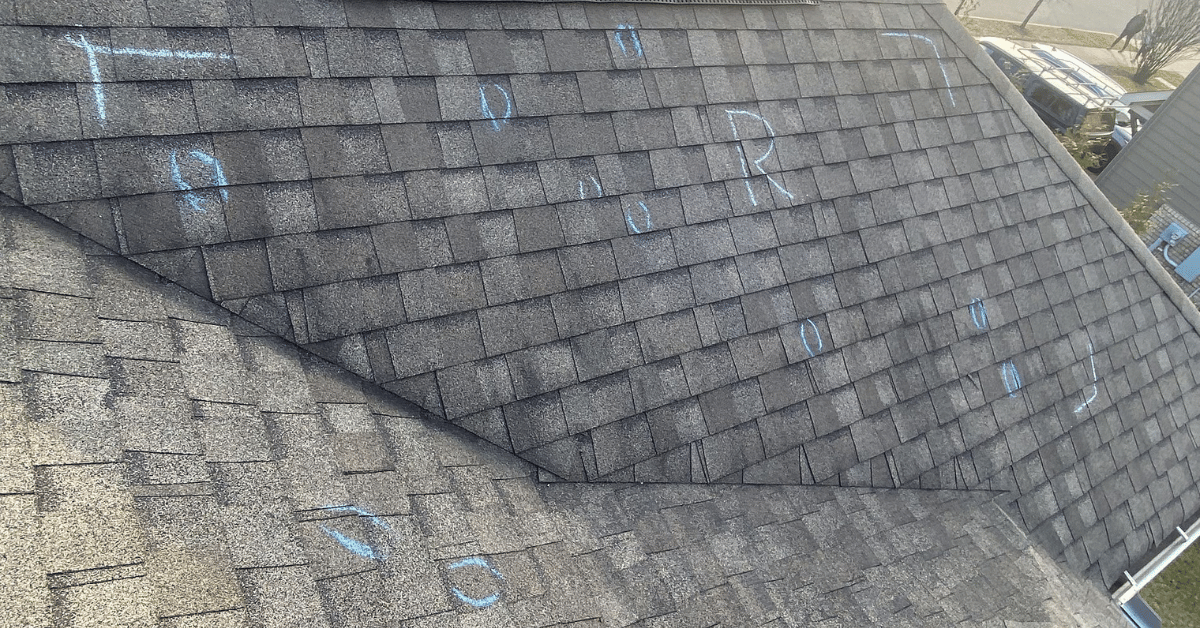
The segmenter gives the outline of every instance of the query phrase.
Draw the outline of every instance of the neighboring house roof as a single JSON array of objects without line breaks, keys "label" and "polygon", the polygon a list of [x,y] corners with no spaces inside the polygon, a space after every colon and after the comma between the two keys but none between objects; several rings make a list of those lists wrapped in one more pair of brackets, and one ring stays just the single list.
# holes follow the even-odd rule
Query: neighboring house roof
[{"label": "neighboring house roof", "polygon": [[1143,123],[1149,120],[1158,109],[1170,96],[1174,90],[1167,90],[1165,91],[1143,92],[1132,92],[1124,94],[1120,100],[1129,106],[1131,112],[1135,114]]},{"label": "neighboring house roof", "polygon": [[1200,118],[1200,76],[1194,70],[1154,111],[1152,116],[1107,166],[1096,180],[1096,184],[1117,207],[1129,206],[1140,193],[1151,193],[1160,182],[1175,184],[1166,194],[1171,207],[1195,224],[1200,222],[1200,161],[1196,156],[1196,147],[1200,145],[1200,128],[1197,123]]},{"label": "neighboring house roof", "polygon": [[[920,626],[979,620],[1117,622],[1096,585],[1105,588],[1200,507],[1196,379],[1200,315],[940,1],[759,7],[256,0],[240,7],[148,1],[0,8],[1,32],[0,191],[15,200],[6,212],[12,346],[4,376],[17,446],[7,526],[32,618],[82,616],[117,590],[148,618],[201,615],[268,626],[323,612],[331,625],[440,618],[479,605],[524,626],[587,622],[694,625],[709,612],[727,625],[868,621],[899,611]],[[285,342],[313,352],[501,448],[489,447]],[[998,495],[1038,548],[1018,537],[990,497]],[[19,204],[56,220],[87,239],[39,224]],[[118,257],[118,253],[175,283],[155,284]],[[1039,605],[1044,582],[1064,583],[1050,603]],[[87,540],[100,520],[108,540]],[[303,601],[278,607],[281,590]]]}]

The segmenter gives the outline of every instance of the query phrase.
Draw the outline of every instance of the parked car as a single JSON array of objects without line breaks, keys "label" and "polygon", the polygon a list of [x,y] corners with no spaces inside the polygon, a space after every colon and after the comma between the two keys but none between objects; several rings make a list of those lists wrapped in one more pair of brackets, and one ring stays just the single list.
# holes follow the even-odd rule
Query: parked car
[{"label": "parked car", "polygon": [[1044,44],[1025,45],[1002,38],[985,37],[979,40],[980,44],[997,65],[1009,78],[1051,130],[1060,132],[1077,127],[1085,135],[1097,138],[1095,152],[1100,155],[1101,162],[1097,169],[1102,169],[1130,139],[1128,106],[1119,100],[1126,92],[1116,81],[1069,52]]},{"label": "parked car", "polygon": [[1048,125],[1057,131],[1080,125],[1089,135],[1109,135],[1112,130],[1107,121],[1111,114],[1114,125],[1128,126],[1129,108],[1119,100],[1126,92],[1117,82],[1083,60],[1068,52],[1045,44],[1024,45],[1002,38],[985,37],[979,40],[982,47],[1016,86]]}]

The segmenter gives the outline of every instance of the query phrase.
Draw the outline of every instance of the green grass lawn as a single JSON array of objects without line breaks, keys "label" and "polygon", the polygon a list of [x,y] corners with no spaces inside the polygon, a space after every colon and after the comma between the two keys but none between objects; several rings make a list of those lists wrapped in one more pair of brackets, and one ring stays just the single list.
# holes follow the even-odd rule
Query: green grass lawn
[{"label": "green grass lawn", "polygon": [[[1096,65],[1097,68],[1118,82],[1129,92],[1161,91],[1171,89],[1177,86],[1184,80],[1185,76],[1179,73],[1168,70],[1162,70],[1157,73],[1144,85],[1137,84],[1131,79],[1136,69],[1130,66]],[[1164,85],[1161,81],[1165,81],[1169,85]]]},{"label": "green grass lawn", "polygon": [[[967,18],[961,22],[974,37],[998,37],[1019,41],[1044,43],[1053,45],[1080,46],[1107,48],[1111,43],[1115,35],[1032,24],[1023,29],[1016,23],[1003,21],[972,18]],[[1143,86],[1132,81],[1135,69],[1131,66],[1100,65],[1096,67],[1110,76],[1130,92],[1161,91],[1169,88],[1157,80],[1161,79],[1173,86],[1179,85],[1185,77],[1181,74],[1166,70],[1161,71]]]},{"label": "green grass lawn", "polygon": [[1187,551],[1173,562],[1148,585],[1141,592],[1144,599],[1162,617],[1164,628],[1194,628],[1200,625],[1200,543],[1194,543]]},{"label": "green grass lawn", "polygon": [[1016,23],[1004,21],[973,18],[967,18],[961,22],[974,37],[986,36],[1059,45],[1074,45],[1105,48],[1113,41],[1114,35],[1032,24],[1023,29]]}]

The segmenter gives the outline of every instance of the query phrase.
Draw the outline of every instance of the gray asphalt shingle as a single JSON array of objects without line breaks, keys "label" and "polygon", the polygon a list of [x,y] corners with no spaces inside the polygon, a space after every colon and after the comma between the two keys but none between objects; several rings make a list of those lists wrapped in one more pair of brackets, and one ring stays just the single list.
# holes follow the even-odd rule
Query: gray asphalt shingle
[{"label": "gray asphalt shingle", "polygon": [[[1133,254],[1109,209],[1063,156],[940,3],[828,1],[816,6],[689,6],[252,1],[241,6],[150,1],[0,8],[10,54],[0,51],[0,191],[119,253],[540,466],[544,478],[1015,490],[1013,511],[1044,548],[1106,586],[1193,511],[1196,385],[1186,366],[1200,346],[1194,311],[1184,312]],[[346,373],[308,369],[244,324],[148,281],[96,250],[6,209],[9,276],[0,319],[14,349],[0,355],[0,380],[28,389],[30,458],[48,478],[80,462],[136,468],[137,487],[106,487],[141,497],[116,517],[140,517],[153,539],[95,567],[124,570],[105,580],[77,580],[78,565],[50,566],[62,612],[86,616],[108,595],[131,603],[127,618],[204,614],[236,626],[243,608],[269,626],[328,608],[328,624],[446,620],[501,588],[514,598],[477,612],[499,620],[545,626],[598,617],[623,624],[661,615],[691,625],[709,607],[728,625],[815,620],[809,603],[782,604],[695,563],[687,585],[662,582],[657,569],[740,554],[724,546],[638,554],[633,528],[550,538],[592,495],[623,499],[623,487],[534,487],[529,468],[443,427],[406,432],[364,409],[360,384]],[[1040,606],[1002,608],[978,596],[948,604],[824,595],[830,613],[864,623],[896,613],[935,622],[981,617],[1052,622]],[[514,536],[465,519],[510,489],[531,520]],[[229,510],[235,465],[256,465],[270,507]],[[420,545],[408,570],[372,567],[382,536]],[[792,509],[805,494],[841,499],[919,500],[906,494],[771,488]],[[784,573],[829,592],[848,583],[775,558],[758,583]],[[563,556],[594,579],[598,594],[548,588]],[[138,583],[169,587],[189,577],[212,584],[172,607]],[[850,556],[865,568],[913,569],[893,538],[874,557]],[[703,512],[692,530],[727,530],[722,542],[755,545],[727,518]],[[1001,526],[973,504],[929,498],[934,517],[978,517]],[[745,488],[671,488],[655,499],[746,494]],[[378,517],[346,507],[408,486]],[[646,527],[677,516],[658,505],[630,511]],[[210,456],[211,477],[167,473],[200,456]],[[278,557],[303,550],[320,582]],[[36,619],[50,594],[38,589],[20,611]],[[257,551],[266,527],[289,539]],[[61,543],[86,521],[63,515]],[[295,606],[283,608],[278,589],[295,586]],[[7,497],[21,513],[40,507]],[[844,546],[815,562],[830,567]],[[225,532],[204,540],[198,525]],[[579,529],[602,530],[603,516]]]}]

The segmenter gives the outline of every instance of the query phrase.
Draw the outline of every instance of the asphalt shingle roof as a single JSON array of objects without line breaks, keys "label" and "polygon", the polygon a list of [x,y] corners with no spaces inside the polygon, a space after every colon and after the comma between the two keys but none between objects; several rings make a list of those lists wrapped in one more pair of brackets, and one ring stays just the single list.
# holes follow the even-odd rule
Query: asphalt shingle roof
[{"label": "asphalt shingle roof", "polygon": [[416,408],[21,207],[0,207],[0,261],[10,270],[0,300],[0,457],[0,581],[6,593],[0,619],[3,626],[121,626],[316,627],[491,625],[556,626],[841,625],[851,623],[923,626],[1024,622],[1030,625],[1118,625],[1117,611],[1093,585],[1063,571],[983,493],[850,488],[538,483],[534,466],[446,422],[424,419]]},{"label": "asphalt shingle roof", "polygon": [[[10,220],[30,222],[23,205],[88,238],[76,241],[42,225],[6,234],[13,341],[3,368],[32,457],[14,495],[48,509],[58,467],[113,490],[115,534],[129,543],[94,548],[108,558],[49,567],[48,575],[117,566],[168,591],[180,577],[208,584],[186,610],[145,607],[158,618],[243,607],[249,570],[287,565],[331,617],[362,610],[357,587],[382,587],[391,567],[361,535],[406,528],[386,516],[418,516],[436,560],[456,561],[513,550],[477,547],[481,528],[456,514],[460,498],[491,503],[496,478],[456,484],[482,450],[523,487],[505,512],[543,524],[571,509],[539,506],[533,494],[570,496],[579,503],[622,492],[726,501],[848,500],[850,495],[925,502],[917,527],[958,529],[968,511],[986,528],[1007,526],[978,493],[991,492],[1045,552],[1105,587],[1200,508],[1199,393],[1191,366],[1200,349],[1200,316],[940,2],[844,2],[774,7],[253,0],[245,3],[86,2],[0,5],[0,192],[11,201]],[[534,626],[603,617],[621,626],[668,612],[600,597],[612,618],[555,610]],[[178,545],[224,556],[240,543],[263,543],[268,557],[201,565]],[[718,584],[697,572],[696,581],[670,593],[675,613]],[[243,521],[225,540],[203,536],[236,503]],[[415,420],[418,407],[500,447],[494,451],[452,429]],[[284,342],[309,350],[415,405],[393,410],[398,401]],[[1025,611],[984,595],[979,618]],[[795,606],[773,599],[784,624],[809,622]],[[759,596],[788,569],[769,567],[751,589]],[[54,542],[69,544],[88,516],[74,515]],[[173,282],[159,286],[129,268],[122,255]],[[758,534],[721,515],[737,545]],[[620,484],[613,487],[537,486],[541,480]],[[395,617],[432,617],[453,601],[443,602]],[[1011,539],[1005,564],[1034,550]],[[222,492],[246,485],[262,502]],[[896,488],[963,491],[929,497]],[[848,606],[827,617],[872,617]],[[317,521],[355,521],[353,534]],[[673,489],[634,488],[629,482],[671,483]],[[609,565],[577,572],[613,578]],[[630,516],[658,518],[658,504]],[[451,578],[426,564],[425,578]],[[687,488],[688,484],[778,485]],[[955,551],[938,544],[923,559]],[[267,515],[275,528],[246,523]]]}]

